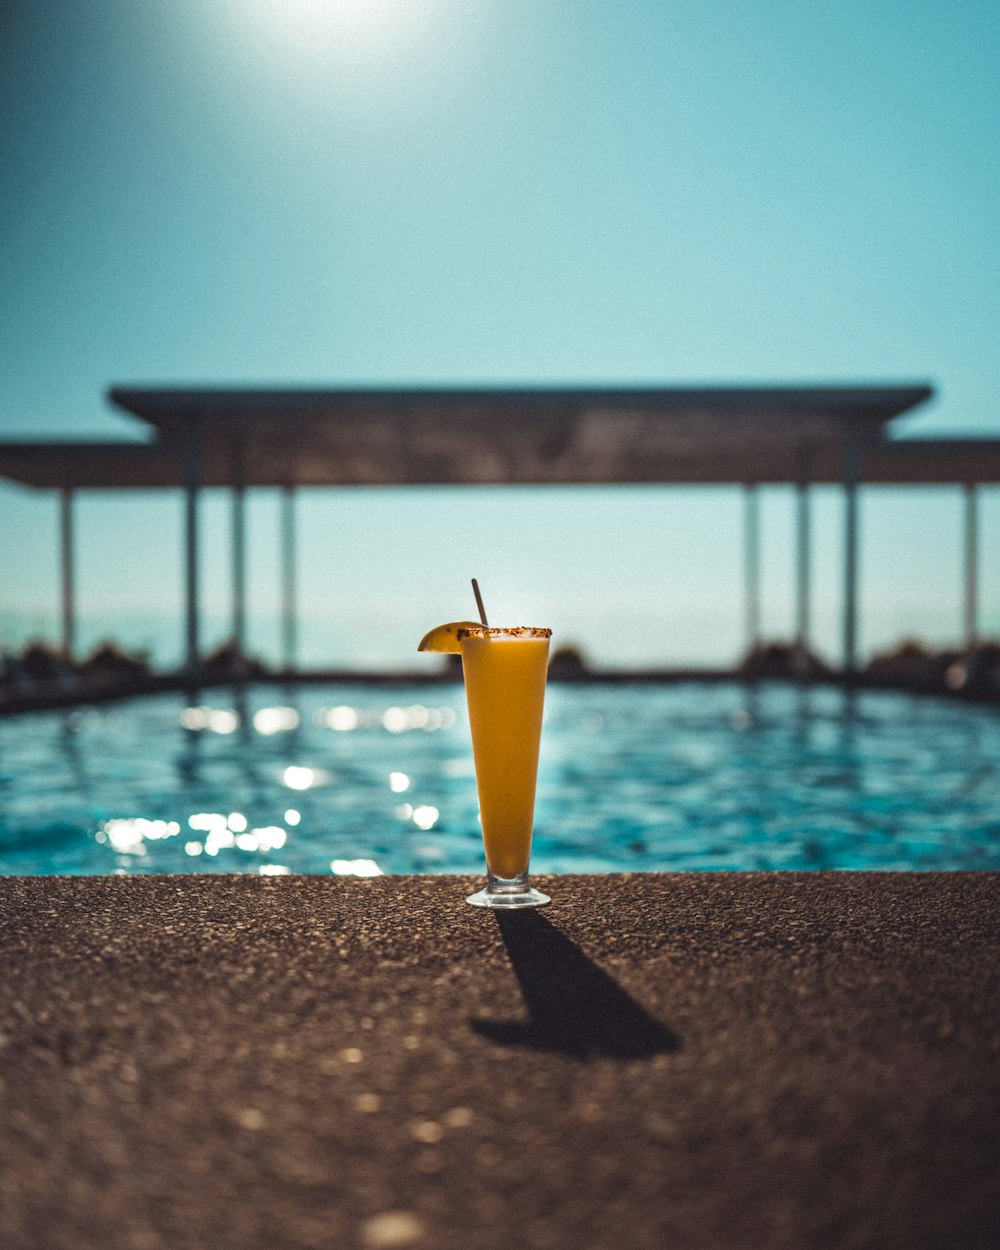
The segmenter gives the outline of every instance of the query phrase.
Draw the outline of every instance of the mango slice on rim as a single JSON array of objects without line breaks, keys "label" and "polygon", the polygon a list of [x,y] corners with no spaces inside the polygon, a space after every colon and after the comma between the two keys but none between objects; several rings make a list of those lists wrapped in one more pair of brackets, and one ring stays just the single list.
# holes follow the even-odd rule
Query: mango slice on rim
[{"label": "mango slice on rim", "polygon": [[421,640],[418,646],[418,651],[424,651],[440,653],[458,653],[460,649],[458,631],[464,629],[482,628],[480,622],[474,621],[458,621],[440,625],[429,631]]}]

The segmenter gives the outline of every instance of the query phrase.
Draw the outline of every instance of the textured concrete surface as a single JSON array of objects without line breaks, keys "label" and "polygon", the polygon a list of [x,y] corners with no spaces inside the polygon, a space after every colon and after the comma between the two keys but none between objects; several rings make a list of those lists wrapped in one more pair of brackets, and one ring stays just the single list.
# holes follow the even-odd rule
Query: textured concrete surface
[{"label": "textured concrete surface", "polygon": [[473,880],[452,877],[361,880],[227,877],[0,878],[0,1245],[6,1250],[229,1250],[308,1248],[596,1247],[677,1250],[835,1247],[980,1248],[1000,1247],[1000,876],[993,874],[660,874],[644,876],[540,878],[555,900],[545,912],[498,917],[463,906]]}]

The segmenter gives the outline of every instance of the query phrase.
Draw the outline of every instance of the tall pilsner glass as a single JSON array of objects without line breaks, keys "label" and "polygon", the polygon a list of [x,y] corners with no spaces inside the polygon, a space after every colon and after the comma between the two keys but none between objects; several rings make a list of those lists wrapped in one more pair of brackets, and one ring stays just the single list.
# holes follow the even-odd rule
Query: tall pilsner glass
[{"label": "tall pilsner glass", "polygon": [[499,628],[476,626],[458,632],[469,713],[488,879],[486,887],[466,900],[474,906],[493,908],[535,907],[550,902],[550,897],[530,887],[528,877],[541,729],[551,630],[536,628]]}]

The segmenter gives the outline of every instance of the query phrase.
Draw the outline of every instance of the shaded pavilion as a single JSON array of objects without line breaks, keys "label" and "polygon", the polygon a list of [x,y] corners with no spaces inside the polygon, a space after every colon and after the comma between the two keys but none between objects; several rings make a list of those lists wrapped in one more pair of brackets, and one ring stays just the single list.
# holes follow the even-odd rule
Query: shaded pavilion
[{"label": "shaded pavilion", "polygon": [[818,483],[842,486],[844,504],[843,669],[855,670],[858,609],[858,487],[863,483],[887,485],[955,485],[965,492],[965,632],[970,645],[977,636],[978,486],[1000,482],[1000,439],[890,439],[890,424],[931,397],[929,384],[880,386],[608,387],[462,387],[283,389],[193,387],[113,387],[110,402],[145,423],[152,442],[0,442],[0,476],[60,494],[63,647],[72,654],[74,639],[73,499],[78,489],[181,489],[184,493],[186,664],[194,672],[200,663],[199,496],[205,487],[227,487],[232,493],[233,637],[242,651],[246,624],[246,490],[254,486],[281,489],[283,664],[294,671],[297,651],[295,491],[301,487],[636,484],[735,485],[744,488],[744,612],[748,647],[759,642],[760,570],[759,486],[784,483],[796,488],[796,643],[803,655],[808,647],[811,570],[809,487]]}]

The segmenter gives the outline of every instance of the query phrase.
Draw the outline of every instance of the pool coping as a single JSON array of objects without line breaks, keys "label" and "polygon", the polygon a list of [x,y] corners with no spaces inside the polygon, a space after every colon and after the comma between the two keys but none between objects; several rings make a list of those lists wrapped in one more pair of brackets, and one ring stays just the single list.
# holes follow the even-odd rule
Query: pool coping
[{"label": "pool coping", "polygon": [[1000,1233],[1000,945],[1000,873],[840,873],[653,873],[539,878],[555,901],[546,911],[501,919],[463,906],[474,877],[0,877],[2,1088],[0,1092],[0,1242],[5,1248],[156,1247],[551,1247],[995,1247]]}]

